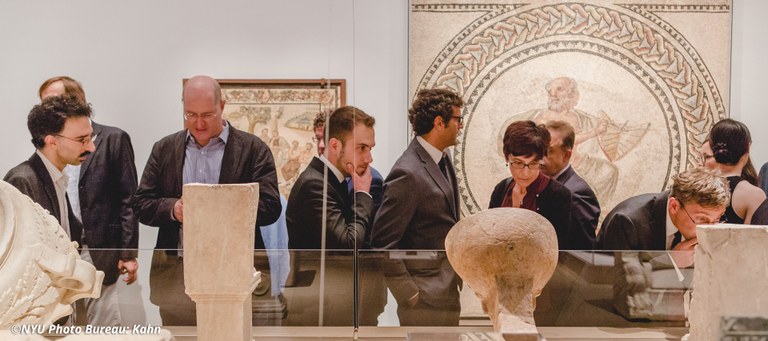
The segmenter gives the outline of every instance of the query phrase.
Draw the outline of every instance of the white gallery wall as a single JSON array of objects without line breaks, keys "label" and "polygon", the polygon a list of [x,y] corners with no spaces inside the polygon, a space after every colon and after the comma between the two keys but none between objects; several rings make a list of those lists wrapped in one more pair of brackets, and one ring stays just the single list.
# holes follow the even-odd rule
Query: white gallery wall
[{"label": "white gallery wall", "polygon": [[0,142],[9,147],[0,161],[0,172],[4,173],[34,152],[26,128],[26,114],[38,102],[37,89],[44,80],[54,75],[69,75],[83,83],[88,99],[93,105],[99,123],[121,127],[133,137],[137,167],[140,175],[154,141],[182,128],[181,79],[198,74],[206,74],[218,78],[253,79],[302,79],[341,78],[347,80],[347,102],[361,108],[378,119],[377,129],[380,141],[375,150],[375,168],[388,169],[405,146],[407,69],[407,1],[352,0],[196,1],[136,1],[128,3],[101,1],[76,0],[72,1],[5,1],[0,4],[0,101],[6,122],[0,128]]},{"label": "white gallery wall", "polygon": [[768,2],[760,0],[734,0],[733,9],[731,87],[731,117],[741,121],[748,125],[752,134],[752,159],[758,170],[764,163],[768,162],[768,82],[768,64],[765,59],[768,54],[768,22],[763,18],[768,11]]},{"label": "white gallery wall", "polygon": [[[37,89],[45,79],[58,75],[69,75],[82,83],[96,114],[95,121],[120,127],[132,135],[137,171],[141,174],[154,142],[182,128],[181,80],[200,73],[223,79],[303,79],[338,78],[347,80],[347,103],[361,108],[377,119],[377,145],[374,151],[374,168],[388,171],[406,146],[407,70],[407,0],[230,0],[222,1],[184,0],[119,2],[87,0],[57,1],[0,1],[0,111],[4,120],[0,127],[0,145],[4,146],[0,160],[0,176],[35,152],[26,125],[27,112],[38,102]],[[160,323],[157,309],[148,302],[148,280],[151,252],[140,252],[139,283],[120,289],[122,309],[133,310],[125,323]],[[154,248],[157,229],[141,225],[140,249]],[[144,299],[140,302],[135,301],[139,294]]]},{"label": "white gallery wall", "polygon": [[[377,119],[373,166],[386,174],[407,145],[407,48],[408,0],[172,0],[158,1],[140,0],[127,2],[86,0],[10,0],[0,2],[0,112],[3,120],[0,126],[0,176],[34,152],[26,126],[26,114],[38,102],[37,89],[46,78],[66,74],[82,82],[96,113],[95,121],[119,127],[131,134],[135,151],[137,171],[141,174],[154,142],[182,127],[181,84],[183,79],[201,73],[224,79],[295,79],[338,78],[347,79],[347,103],[363,109]],[[768,3],[761,0],[734,0],[732,59],[731,116],[748,124],[753,134],[753,159],[757,167],[768,161],[768,66],[764,61],[768,51],[768,23],[764,19]],[[141,248],[153,248],[156,230],[142,226]],[[146,280],[150,264],[142,262],[141,275]],[[156,314],[146,318],[155,321]]]},{"label": "white gallery wall", "polygon": [[[125,3],[84,0],[65,1],[0,1],[0,101],[4,122],[0,127],[0,145],[6,146],[0,164],[0,173],[4,173],[33,153],[26,125],[26,115],[37,101],[37,89],[42,81],[54,75],[69,75],[82,82],[99,122],[124,128],[132,137],[136,154],[136,166],[140,175],[154,141],[181,128],[181,79],[198,74],[207,74],[217,78],[276,79],[342,78],[347,80],[348,103],[359,107],[377,118],[377,145],[374,151],[374,166],[386,174],[407,144],[407,0],[310,0],[144,1]],[[768,68],[763,58],[768,54],[768,24],[761,16],[768,11],[768,2],[756,0],[736,0],[734,4],[731,100],[731,116],[747,123],[753,131],[753,159],[758,166],[768,160],[768,136],[760,133],[768,120],[767,82]]]}]

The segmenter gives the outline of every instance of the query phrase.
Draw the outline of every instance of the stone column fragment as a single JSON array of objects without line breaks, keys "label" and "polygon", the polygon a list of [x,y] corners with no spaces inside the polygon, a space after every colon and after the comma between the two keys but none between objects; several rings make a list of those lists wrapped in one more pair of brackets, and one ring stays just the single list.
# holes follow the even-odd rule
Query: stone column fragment
[{"label": "stone column fragment", "polygon": [[751,331],[765,338],[768,316],[768,226],[757,226],[723,224],[711,226],[697,226],[698,243],[694,257],[695,269],[689,318],[690,326],[690,340],[725,340],[734,335],[749,336]]},{"label": "stone column fragment", "polygon": [[196,303],[197,309],[198,340],[251,340],[251,295],[260,279],[260,273],[253,268],[253,247],[259,192],[257,183],[224,185],[190,184],[183,186],[184,221],[183,230],[185,291]]}]

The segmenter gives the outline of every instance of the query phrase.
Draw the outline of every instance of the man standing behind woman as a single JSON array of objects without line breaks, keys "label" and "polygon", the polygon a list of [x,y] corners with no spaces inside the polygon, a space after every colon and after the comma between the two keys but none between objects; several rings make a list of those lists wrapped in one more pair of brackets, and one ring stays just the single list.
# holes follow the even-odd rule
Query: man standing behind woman
[{"label": "man standing behind woman", "polygon": [[721,222],[737,224],[750,224],[753,214],[766,198],[765,192],[745,178],[744,172],[751,164],[750,159],[751,135],[746,125],[741,122],[731,119],[725,119],[716,123],[711,130],[707,142],[714,163],[710,161],[707,146],[701,147],[705,166],[709,168],[715,168],[720,170],[723,176],[727,178],[732,196]]}]

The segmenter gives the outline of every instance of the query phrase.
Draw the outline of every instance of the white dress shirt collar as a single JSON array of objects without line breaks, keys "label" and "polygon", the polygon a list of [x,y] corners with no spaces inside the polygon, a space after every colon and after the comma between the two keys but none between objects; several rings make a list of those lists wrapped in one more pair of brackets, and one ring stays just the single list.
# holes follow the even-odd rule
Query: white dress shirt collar
[{"label": "white dress shirt collar", "polygon": [[344,182],[345,178],[338,168],[333,165],[323,154],[319,158],[322,162],[326,164],[331,171],[336,177],[339,183]]},{"label": "white dress shirt collar", "polygon": [[442,158],[445,153],[441,151],[432,145],[420,136],[417,136],[416,139],[427,152],[436,164],[438,164]]},{"label": "white dress shirt collar", "polygon": [[[666,240],[665,249],[670,251],[672,242],[674,238],[674,233],[678,232],[678,228],[674,224],[669,213],[669,199],[668,197],[665,214],[666,218],[666,237],[665,242]],[[681,236],[681,243],[686,237]]]}]

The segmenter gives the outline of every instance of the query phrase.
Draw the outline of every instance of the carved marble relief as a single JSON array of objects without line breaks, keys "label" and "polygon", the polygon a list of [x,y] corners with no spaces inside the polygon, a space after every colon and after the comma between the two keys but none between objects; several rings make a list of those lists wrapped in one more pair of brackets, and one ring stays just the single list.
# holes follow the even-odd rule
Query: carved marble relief
[{"label": "carved marble relief", "polygon": [[6,182],[0,180],[0,329],[5,329],[12,325],[21,324],[32,324],[47,325],[72,312],[71,303],[79,299],[89,297],[99,298],[104,274],[89,263],[81,259],[75,245],[66,234],[53,216],[14,187]]},{"label": "carved marble relief", "polygon": [[727,0],[707,1],[584,1],[572,2],[550,1],[491,1],[479,4],[468,1],[413,0],[411,9],[410,30],[410,94],[420,89],[437,87],[453,89],[464,98],[464,130],[453,153],[465,215],[486,209],[494,184],[509,175],[501,150],[501,137],[506,126],[514,120],[529,119],[542,123],[555,119],[569,121],[578,133],[572,165],[596,190],[604,215],[619,202],[636,194],[665,190],[671,183],[672,175],[699,164],[698,149],[713,123],[727,116],[730,52],[731,3]]}]

